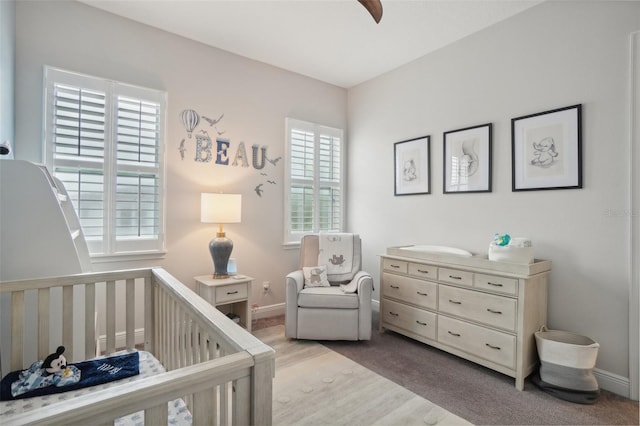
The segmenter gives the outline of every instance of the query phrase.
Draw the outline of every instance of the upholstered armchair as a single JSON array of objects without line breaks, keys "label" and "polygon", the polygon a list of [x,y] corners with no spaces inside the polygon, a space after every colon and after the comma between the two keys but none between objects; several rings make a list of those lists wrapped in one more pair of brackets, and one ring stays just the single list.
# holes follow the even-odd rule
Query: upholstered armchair
[{"label": "upholstered armchair", "polygon": [[371,275],[361,270],[361,240],[357,234],[313,234],[304,236],[301,241],[299,269],[287,275],[286,286],[285,333],[287,337],[299,339],[328,340],[370,340],[372,327],[371,302],[373,283]]}]

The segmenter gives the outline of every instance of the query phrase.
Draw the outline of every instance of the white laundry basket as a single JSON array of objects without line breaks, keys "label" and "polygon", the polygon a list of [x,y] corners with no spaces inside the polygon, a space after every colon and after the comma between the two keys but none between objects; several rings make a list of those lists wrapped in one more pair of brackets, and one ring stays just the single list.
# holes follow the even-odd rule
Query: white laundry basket
[{"label": "white laundry basket", "polygon": [[588,337],[565,331],[555,330],[548,330],[544,325],[535,335],[540,364],[540,386],[545,390],[550,390],[560,398],[580,403],[593,403],[599,394],[599,387],[593,372],[596,362],[599,347],[598,343]]}]

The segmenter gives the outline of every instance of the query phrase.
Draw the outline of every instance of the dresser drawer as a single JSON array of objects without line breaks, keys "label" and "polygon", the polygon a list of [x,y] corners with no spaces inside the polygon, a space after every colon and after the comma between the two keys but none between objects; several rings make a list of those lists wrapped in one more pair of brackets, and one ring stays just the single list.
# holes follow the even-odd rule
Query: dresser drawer
[{"label": "dresser drawer", "polygon": [[408,263],[408,274],[422,279],[426,279],[437,280],[437,276],[438,268],[435,266],[420,264],[412,263]]},{"label": "dresser drawer", "polygon": [[476,273],[474,279],[475,279],[474,286],[479,289],[483,289],[495,292],[516,296],[518,292],[518,279],[504,277],[481,274]]},{"label": "dresser drawer", "polygon": [[471,272],[457,270],[453,269],[443,268],[438,268],[438,278],[440,281],[463,285],[469,286],[473,286],[473,273]]},{"label": "dresser drawer", "polygon": [[383,258],[383,269],[389,271],[397,272],[406,274],[408,270],[408,262],[404,261],[401,261],[393,259]]},{"label": "dresser drawer", "polygon": [[436,334],[436,314],[389,300],[384,298],[383,303],[382,321],[386,323],[390,324],[432,340],[435,340]]},{"label": "dresser drawer", "polygon": [[439,291],[438,306],[439,311],[511,331],[516,331],[516,317],[517,301],[511,298],[483,293],[444,285],[440,285]]},{"label": "dresser drawer", "polygon": [[431,282],[423,281],[408,277],[385,273],[383,273],[383,293],[384,297],[388,297],[435,310],[437,305],[437,284]]},{"label": "dresser drawer", "polygon": [[247,299],[248,295],[247,291],[247,287],[248,287],[246,283],[238,283],[240,284],[235,284],[216,287],[215,291],[216,293],[216,304],[219,304],[231,301],[238,300]]},{"label": "dresser drawer", "polygon": [[460,349],[473,355],[510,368],[515,368],[516,339],[515,336],[488,329],[475,325],[441,315],[438,315],[438,321],[437,334],[439,342]]}]

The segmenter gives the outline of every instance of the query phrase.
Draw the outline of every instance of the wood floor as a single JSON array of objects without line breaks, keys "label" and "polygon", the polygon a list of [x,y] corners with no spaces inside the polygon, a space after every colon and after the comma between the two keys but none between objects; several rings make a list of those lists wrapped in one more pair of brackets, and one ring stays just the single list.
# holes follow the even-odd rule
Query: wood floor
[{"label": "wood floor", "polygon": [[470,423],[406,389],[316,342],[285,339],[283,326],[279,325],[253,332],[257,337],[276,350],[276,375],[274,381],[273,424],[279,425],[466,425]]}]

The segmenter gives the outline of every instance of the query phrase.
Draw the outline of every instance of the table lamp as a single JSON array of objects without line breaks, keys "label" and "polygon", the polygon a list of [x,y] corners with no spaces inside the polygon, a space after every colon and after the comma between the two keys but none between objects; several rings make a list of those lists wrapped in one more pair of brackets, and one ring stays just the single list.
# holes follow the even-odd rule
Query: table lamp
[{"label": "table lamp", "polygon": [[228,263],[233,247],[233,242],[225,236],[223,229],[223,224],[228,223],[241,223],[241,194],[201,193],[201,223],[215,223],[219,224],[219,229],[215,238],[210,241],[209,245],[209,249],[214,265],[214,271],[213,278],[220,279],[230,277],[227,268]]}]

